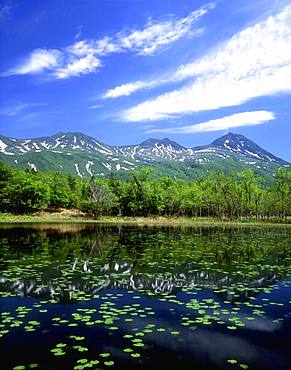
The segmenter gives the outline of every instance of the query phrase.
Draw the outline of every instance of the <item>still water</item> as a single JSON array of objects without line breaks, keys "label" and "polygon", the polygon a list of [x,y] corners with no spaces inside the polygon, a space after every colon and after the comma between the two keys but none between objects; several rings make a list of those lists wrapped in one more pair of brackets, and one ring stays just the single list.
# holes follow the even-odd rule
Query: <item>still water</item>
[{"label": "still water", "polygon": [[132,227],[84,224],[5,225],[0,227],[0,305],[1,311],[0,334],[1,353],[0,370],[13,369],[119,369],[125,370],[174,369],[262,369],[290,370],[291,364],[291,228],[241,228],[223,227],[163,228]]}]

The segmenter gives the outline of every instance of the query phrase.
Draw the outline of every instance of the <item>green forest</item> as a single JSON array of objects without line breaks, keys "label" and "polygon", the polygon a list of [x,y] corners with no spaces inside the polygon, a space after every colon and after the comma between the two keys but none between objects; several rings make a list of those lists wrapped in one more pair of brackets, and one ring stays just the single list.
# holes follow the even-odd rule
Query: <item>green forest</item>
[{"label": "green forest", "polygon": [[259,177],[250,169],[228,175],[213,172],[192,181],[179,180],[168,177],[159,177],[155,176],[152,169],[146,167],[136,171],[132,171],[127,181],[113,177],[103,178],[80,179],[58,173],[38,172],[30,170],[17,170],[0,161],[0,209],[1,213],[28,214],[40,211],[51,211],[63,208],[80,210],[90,217],[109,216],[171,216],[212,217],[218,219],[237,220],[244,219],[288,221],[288,217],[291,213],[291,174],[286,168],[282,167],[276,170],[272,184],[266,183],[264,179]]}]

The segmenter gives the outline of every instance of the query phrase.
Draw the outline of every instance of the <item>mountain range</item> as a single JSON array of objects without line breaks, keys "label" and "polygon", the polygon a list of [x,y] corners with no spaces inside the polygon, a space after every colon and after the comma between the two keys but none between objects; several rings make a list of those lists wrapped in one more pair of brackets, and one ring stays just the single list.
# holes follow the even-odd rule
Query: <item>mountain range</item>
[{"label": "mountain range", "polygon": [[40,171],[46,171],[59,172],[83,178],[88,178],[92,176],[104,177],[112,173],[121,176],[126,176],[126,172],[145,166],[153,167],[158,175],[179,178],[194,178],[210,171],[217,171],[227,173],[234,171],[240,171],[246,168],[253,168],[255,172],[266,178],[271,178],[277,166],[290,166],[289,162],[275,156],[244,136],[239,134],[229,133],[217,139],[208,145],[187,148],[167,138],[161,139],[150,138],[137,145],[111,146],[79,132],[61,132],[52,136],[27,139],[18,139],[0,135],[0,160],[15,167]]}]

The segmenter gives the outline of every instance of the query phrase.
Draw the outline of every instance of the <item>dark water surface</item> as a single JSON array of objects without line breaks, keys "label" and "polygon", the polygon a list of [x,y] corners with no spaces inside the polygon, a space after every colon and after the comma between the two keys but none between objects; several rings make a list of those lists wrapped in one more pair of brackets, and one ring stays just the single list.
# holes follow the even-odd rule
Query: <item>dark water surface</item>
[{"label": "dark water surface", "polygon": [[0,226],[0,305],[1,311],[0,334],[1,352],[0,369],[28,369],[32,368],[58,370],[69,369],[122,369],[126,370],[173,369],[262,369],[291,370],[291,228],[233,228],[229,227],[165,228],[125,227],[76,224],[38,225]]}]

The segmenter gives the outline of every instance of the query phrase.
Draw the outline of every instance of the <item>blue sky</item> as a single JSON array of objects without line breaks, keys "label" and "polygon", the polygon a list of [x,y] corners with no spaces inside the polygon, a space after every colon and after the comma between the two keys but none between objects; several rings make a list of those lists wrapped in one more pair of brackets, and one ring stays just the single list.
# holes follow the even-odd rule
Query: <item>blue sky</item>
[{"label": "blue sky", "polygon": [[21,138],[51,135],[60,131],[81,131],[109,144],[117,145],[138,143],[150,137],[168,137],[187,147],[208,143],[229,131],[243,134],[280,157],[291,161],[291,4],[290,0],[218,0],[214,2],[173,0],[78,0],[22,1],[2,0],[0,4],[1,102],[0,108],[1,134]]}]

